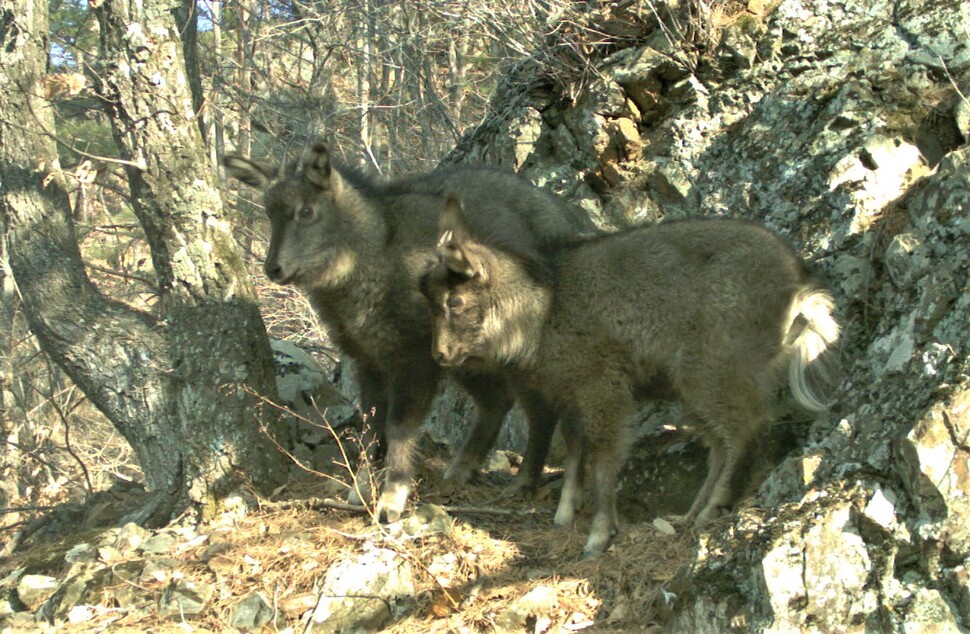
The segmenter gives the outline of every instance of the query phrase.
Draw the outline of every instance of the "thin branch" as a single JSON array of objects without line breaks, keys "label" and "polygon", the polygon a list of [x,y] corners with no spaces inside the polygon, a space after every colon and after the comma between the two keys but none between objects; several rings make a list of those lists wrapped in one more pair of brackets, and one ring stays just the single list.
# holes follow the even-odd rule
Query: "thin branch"
[{"label": "thin branch", "polygon": [[[0,514],[17,513],[23,512],[42,511],[51,510],[57,508],[57,506],[29,506],[25,507],[11,507],[0,509]],[[4,529],[8,529],[12,526],[5,526]]]}]

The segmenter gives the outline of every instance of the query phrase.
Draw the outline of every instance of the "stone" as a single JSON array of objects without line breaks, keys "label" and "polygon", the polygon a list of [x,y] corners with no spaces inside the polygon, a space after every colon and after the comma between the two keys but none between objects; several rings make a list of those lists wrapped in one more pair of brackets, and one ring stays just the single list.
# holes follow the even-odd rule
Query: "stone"
[{"label": "stone", "polygon": [[[495,617],[495,632],[499,634],[509,634],[522,632],[530,619],[540,620],[544,616],[555,613],[559,606],[557,592],[553,587],[539,585],[526,594],[513,602],[510,606]],[[535,631],[540,631],[537,627]]]},{"label": "stone", "polygon": [[954,121],[960,133],[963,137],[966,143],[970,143],[970,98],[962,97],[956,101],[954,108]]},{"label": "stone", "polygon": [[402,611],[413,600],[414,580],[411,564],[394,551],[371,546],[361,555],[339,561],[332,565],[325,575],[320,594],[321,598],[314,610],[310,620],[312,632],[376,632],[393,617]]},{"label": "stone", "polygon": [[53,595],[60,585],[60,581],[53,577],[42,575],[28,574],[21,577],[17,586],[17,594],[19,599],[29,610],[33,611],[37,609],[49,598]]},{"label": "stone", "polygon": [[662,200],[677,204],[682,204],[686,202],[691,193],[692,183],[688,176],[682,171],[680,167],[668,161],[657,160],[649,173],[648,182],[651,189],[657,193]]},{"label": "stone", "polygon": [[533,153],[541,135],[542,125],[542,118],[540,113],[532,108],[525,108],[521,116],[510,126],[510,133],[515,140],[514,149],[511,165],[515,169],[522,168]]},{"label": "stone", "polygon": [[902,621],[900,631],[904,634],[959,634],[965,630],[960,626],[958,619],[939,591],[935,589],[925,588],[918,588],[913,597],[905,617]]},{"label": "stone", "polygon": [[762,560],[761,570],[768,598],[775,617],[775,631],[799,631],[809,622],[822,631],[836,631],[850,623],[863,621],[874,606],[875,596],[867,586],[872,564],[865,544],[852,521],[852,506],[846,503],[825,511],[803,537],[797,538],[790,534],[784,536],[769,549]]},{"label": "stone", "polygon": [[230,625],[234,628],[241,631],[251,631],[259,629],[273,618],[273,609],[267,597],[262,592],[254,592],[237,603],[232,609],[230,616]]},{"label": "stone", "polygon": [[96,612],[94,607],[89,605],[74,605],[69,611],[67,615],[67,621],[72,624],[87,622],[94,618]]},{"label": "stone", "polygon": [[122,555],[141,548],[143,542],[151,536],[150,532],[137,524],[130,522],[123,525],[116,536],[113,545]]},{"label": "stone", "polygon": [[885,258],[886,266],[893,281],[897,288],[906,288],[912,286],[917,280],[928,272],[932,264],[931,258],[923,245],[923,241],[913,233],[907,232],[895,235],[886,251]]},{"label": "stone", "polygon": [[857,257],[849,254],[845,254],[838,258],[835,265],[835,272],[843,293],[849,297],[855,297],[866,291],[871,283],[872,273],[872,267],[870,259]]},{"label": "stone", "polygon": [[165,618],[170,618],[182,620],[201,614],[211,598],[214,591],[213,587],[208,584],[183,579],[175,581],[167,586],[159,601],[158,607],[159,615]]},{"label": "stone", "polygon": [[404,533],[411,537],[425,537],[437,535],[450,536],[452,531],[452,520],[443,507],[435,504],[421,504],[415,509],[414,513],[402,520],[401,527]]},{"label": "stone", "polygon": [[758,52],[758,41],[767,32],[767,28],[761,20],[752,15],[741,14],[739,18],[725,28],[722,34],[718,54],[721,62],[731,68],[748,69],[753,66]]},{"label": "stone", "polygon": [[873,341],[869,348],[869,356],[875,372],[879,375],[901,373],[908,365],[916,348],[915,335],[915,314],[911,314],[906,321],[899,324],[888,334]]},{"label": "stone", "polygon": [[98,552],[97,547],[92,544],[86,543],[82,543],[74,546],[65,554],[65,561],[70,564],[81,562],[95,562],[98,558]]},{"label": "stone", "polygon": [[160,554],[173,553],[179,544],[178,539],[172,534],[168,532],[162,532],[146,539],[141,545],[141,550],[146,554]]},{"label": "stone", "polygon": [[864,515],[878,525],[888,530],[896,523],[896,512],[895,508],[896,500],[896,496],[891,492],[886,492],[881,488],[877,488],[875,492],[869,500],[863,511]]},{"label": "stone", "polygon": [[311,355],[293,342],[271,338],[270,343],[272,348],[278,395],[282,404],[293,414],[286,414],[286,423],[292,446],[302,444],[316,446],[330,440],[332,435],[327,426],[337,429],[357,420],[359,412],[328,380],[324,370]]},{"label": "stone", "polygon": [[970,449],[964,444],[959,444],[954,429],[967,429],[966,415],[970,401],[970,390],[959,391],[946,402],[935,404],[909,431],[900,443],[900,477],[919,509],[946,532],[948,548],[961,558],[970,556],[970,496]]}]

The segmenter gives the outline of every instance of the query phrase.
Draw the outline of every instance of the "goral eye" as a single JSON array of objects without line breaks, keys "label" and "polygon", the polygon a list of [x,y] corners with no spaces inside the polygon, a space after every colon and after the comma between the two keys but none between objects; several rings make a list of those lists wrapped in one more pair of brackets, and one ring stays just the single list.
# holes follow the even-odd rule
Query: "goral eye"
[{"label": "goral eye", "polygon": [[314,214],[314,211],[312,207],[307,206],[302,208],[298,213],[298,218],[301,220],[308,220],[312,218]]},{"label": "goral eye", "polygon": [[453,296],[447,299],[447,306],[452,309],[460,307],[463,305],[463,299],[459,296]]}]

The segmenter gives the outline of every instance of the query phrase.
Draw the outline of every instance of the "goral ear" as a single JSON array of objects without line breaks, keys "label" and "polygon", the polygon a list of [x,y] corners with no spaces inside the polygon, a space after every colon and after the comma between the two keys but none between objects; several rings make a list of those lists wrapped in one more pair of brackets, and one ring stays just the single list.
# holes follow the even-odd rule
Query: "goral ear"
[{"label": "goral ear", "polygon": [[303,164],[303,174],[305,179],[310,182],[325,190],[332,189],[331,177],[333,172],[328,149],[325,143],[321,141],[316,141],[311,147]]},{"label": "goral ear", "polygon": [[472,240],[461,204],[457,199],[450,197],[446,201],[445,208],[439,220],[439,226],[437,250],[439,258],[451,271],[468,278],[484,282],[488,281],[488,267],[484,258],[479,252],[481,247]]},{"label": "goral ear", "polygon": [[279,171],[277,166],[254,161],[239,154],[232,153],[224,156],[222,162],[228,176],[255,188],[264,189],[275,179]]}]

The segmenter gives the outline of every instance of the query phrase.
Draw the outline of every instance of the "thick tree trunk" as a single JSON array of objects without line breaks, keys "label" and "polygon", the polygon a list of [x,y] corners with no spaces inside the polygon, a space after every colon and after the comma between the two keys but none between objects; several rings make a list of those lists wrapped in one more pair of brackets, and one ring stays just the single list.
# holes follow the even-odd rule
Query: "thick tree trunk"
[{"label": "thick tree trunk", "polygon": [[98,90],[110,111],[114,131],[126,161],[135,211],[148,237],[160,286],[159,316],[150,316],[103,297],[85,275],[54,143],[43,131],[53,130],[52,108],[39,95],[46,64],[47,3],[39,0],[1,0],[0,13],[0,208],[10,248],[10,265],[22,295],[25,314],[43,348],[116,426],[137,452],[149,489],[173,492],[175,512],[192,505],[209,512],[218,510],[220,498],[250,477],[259,485],[272,486],[283,477],[282,461],[258,427],[273,424],[273,413],[240,385],[269,396],[275,394],[271,356],[248,277],[224,219],[220,198],[206,167],[206,160],[181,62],[181,48],[168,6],[106,1],[97,10],[102,32],[102,62]]},{"label": "thick tree trunk", "polygon": [[179,0],[178,5],[172,11],[182,42],[184,63],[191,92],[193,108],[197,122],[203,135],[207,132],[202,111],[203,107],[203,89],[199,61],[198,32],[198,9],[196,0]]},{"label": "thick tree trunk", "polygon": [[[210,95],[210,103],[214,104],[206,118],[208,125],[208,137],[207,137],[210,161],[210,169],[215,173],[221,173],[221,157],[225,155],[224,138],[224,129],[222,117],[222,106],[220,98],[223,89],[217,77],[222,75],[217,74]],[[217,56],[221,55],[222,43],[221,9],[222,5],[221,0],[211,0],[209,5],[212,22],[212,49]]]}]

